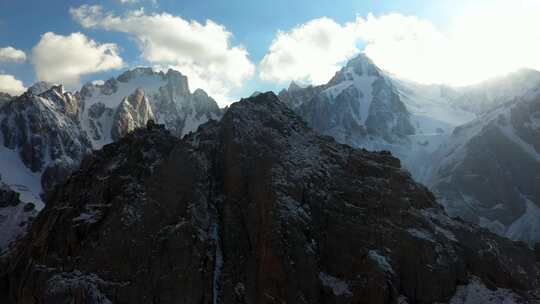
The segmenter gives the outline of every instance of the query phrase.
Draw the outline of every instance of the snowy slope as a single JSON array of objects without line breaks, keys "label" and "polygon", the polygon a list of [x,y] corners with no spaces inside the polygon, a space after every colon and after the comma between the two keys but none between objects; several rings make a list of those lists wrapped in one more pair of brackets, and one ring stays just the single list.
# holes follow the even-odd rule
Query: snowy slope
[{"label": "snowy slope", "polygon": [[540,178],[540,87],[535,91],[531,91],[515,102],[504,104],[495,109],[480,116],[468,124],[458,127],[447,141],[432,155],[430,171],[424,181],[436,194],[449,213],[479,224],[497,233],[511,238],[525,241],[531,244],[540,241],[540,190],[537,186]]},{"label": "snowy slope", "polygon": [[467,285],[458,286],[456,293],[449,302],[449,304],[514,304],[523,303],[524,300],[517,294],[510,290],[502,288],[488,288],[478,277],[473,277]]},{"label": "snowy slope", "polygon": [[404,103],[411,114],[411,122],[415,128],[415,134],[409,136],[410,142],[410,146],[405,148],[406,152],[399,155],[407,168],[418,181],[424,181],[429,170],[430,164],[426,159],[430,159],[432,154],[444,143],[448,140],[455,127],[472,121],[477,115],[465,110],[451,103],[446,96],[444,87],[437,85],[423,85],[399,79],[392,79],[401,99]]},{"label": "snowy slope", "polygon": [[4,145],[2,133],[0,136],[0,181],[7,185],[11,189],[17,192],[21,195],[21,200],[25,202],[31,202],[36,204],[38,208],[42,208],[43,204],[40,195],[42,193],[41,178],[42,172],[32,172],[21,160],[18,151],[7,148]]},{"label": "snowy slope", "polygon": [[390,150],[395,153],[404,145],[408,145],[408,135],[414,134],[414,129],[410,120],[410,114],[400,99],[390,80],[363,54],[349,61],[326,85],[302,88],[292,83],[289,90],[280,92],[279,97],[299,114],[314,129],[323,134],[332,136],[340,142],[372,150]]}]

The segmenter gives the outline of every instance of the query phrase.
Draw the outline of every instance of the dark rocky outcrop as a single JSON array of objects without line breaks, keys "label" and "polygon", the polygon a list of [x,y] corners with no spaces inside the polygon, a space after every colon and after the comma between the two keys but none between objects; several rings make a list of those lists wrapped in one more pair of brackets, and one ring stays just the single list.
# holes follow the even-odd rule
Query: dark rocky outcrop
[{"label": "dark rocky outcrop", "polygon": [[19,199],[19,194],[16,192],[11,190],[4,185],[0,183],[0,208],[11,207],[16,206],[20,203],[21,203]]},{"label": "dark rocky outcrop", "polygon": [[457,287],[471,280],[494,289],[508,288],[521,303],[532,302],[539,289],[539,271],[535,253],[526,247],[446,216],[427,189],[413,181],[407,172],[401,169],[399,160],[384,152],[376,153],[358,150],[317,135],[272,93],[264,93],[231,105],[220,122],[210,121],[181,141],[151,122],[146,130],[139,129],[85,159],[80,168],[62,187],[57,188],[25,238],[5,257],[0,283],[0,301],[7,303],[363,303],[426,303],[449,301]]},{"label": "dark rocky outcrop", "polygon": [[0,254],[2,254],[12,242],[18,238],[31,222],[36,214],[35,205],[31,203],[26,203],[22,202],[18,193],[12,190],[0,181],[0,231],[2,232],[0,235]]},{"label": "dark rocky outcrop", "polygon": [[9,102],[13,97],[10,95],[6,93],[0,92],[0,108],[1,108]]}]

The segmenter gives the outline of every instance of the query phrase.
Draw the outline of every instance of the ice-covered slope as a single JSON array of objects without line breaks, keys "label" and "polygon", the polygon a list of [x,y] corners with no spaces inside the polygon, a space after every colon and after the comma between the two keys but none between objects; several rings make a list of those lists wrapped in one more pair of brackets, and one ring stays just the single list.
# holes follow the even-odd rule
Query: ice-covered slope
[{"label": "ice-covered slope", "polygon": [[455,128],[472,121],[478,116],[524,95],[533,88],[540,87],[540,72],[532,70],[523,70],[478,84],[466,87],[451,87],[443,85],[424,85],[397,78],[380,70],[364,55],[362,54],[352,60],[325,85],[302,87],[293,82],[287,90],[282,90],[279,95],[280,99],[292,108],[306,120],[311,127],[323,134],[333,136],[338,141],[371,150],[389,150],[400,159],[417,180],[425,181],[430,165],[426,160],[447,140]]},{"label": "ice-covered slope", "polygon": [[495,109],[480,116],[472,122],[457,128],[449,139],[433,156],[431,161],[432,169],[424,182],[433,190],[450,213],[484,226],[500,234],[532,244],[540,241],[540,190],[538,186],[540,181],[540,86],[520,98]]},{"label": "ice-covered slope", "polygon": [[320,133],[334,137],[340,142],[372,150],[388,150],[400,158],[406,168],[418,179],[427,170],[425,158],[438,148],[456,126],[474,118],[474,114],[470,113],[451,105],[446,106],[445,101],[438,87],[419,86],[413,83],[391,78],[378,68],[363,54],[353,59],[326,84],[321,86],[301,88],[293,83],[288,90],[283,90],[279,95],[280,99],[302,116],[310,126]]},{"label": "ice-covered slope", "polygon": [[464,109],[453,103],[449,100],[446,87],[438,85],[423,85],[400,79],[391,78],[394,88],[410,114],[410,120],[415,129],[415,133],[408,136],[409,141],[409,145],[402,148],[406,152],[397,154],[404,162],[404,164],[411,172],[415,178],[420,181],[424,180],[431,163],[425,161],[435,151],[448,139],[455,127],[469,122],[475,118],[476,114]]},{"label": "ice-covered slope", "polygon": [[[154,71],[150,68],[137,68],[122,74],[116,78],[108,80],[103,84],[89,83],[82,88],[79,95],[84,107],[81,117],[81,125],[87,132],[95,149],[112,142],[114,138],[113,134],[115,127],[119,124],[117,112],[125,97],[143,93],[145,101],[149,104],[152,115],[158,123],[163,124],[176,135],[182,136],[194,130],[201,124],[211,119],[219,119],[221,112],[216,102],[202,90],[198,89],[192,94],[189,90],[187,77],[176,71],[170,70],[166,73]],[[121,132],[126,133],[130,131],[135,127],[143,127],[146,122],[134,120],[132,124],[123,124],[131,127]]]},{"label": "ice-covered slope", "polygon": [[415,133],[410,114],[401,100],[391,81],[363,54],[353,59],[326,84],[321,86],[301,88],[293,83],[290,87],[279,94],[280,99],[294,109],[312,128],[320,133],[334,137],[340,142],[373,150],[390,150],[397,154],[405,153],[403,146],[409,146],[408,136]]}]

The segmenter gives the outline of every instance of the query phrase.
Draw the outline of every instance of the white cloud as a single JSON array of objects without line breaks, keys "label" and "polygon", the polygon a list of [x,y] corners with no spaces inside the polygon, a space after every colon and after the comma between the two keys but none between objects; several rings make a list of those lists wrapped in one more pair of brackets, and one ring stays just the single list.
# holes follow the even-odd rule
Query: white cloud
[{"label": "white cloud", "polygon": [[449,81],[448,69],[450,65],[445,66],[451,56],[450,43],[446,37],[428,21],[420,19],[414,16],[407,16],[394,13],[376,17],[370,13],[366,19],[357,18],[358,37],[366,43],[364,51],[379,67],[401,77],[421,82],[438,82],[443,78]]},{"label": "white cloud", "polygon": [[[446,28],[438,28],[429,21],[413,16],[407,16],[397,13],[375,16],[370,14],[365,18],[358,17],[352,22],[342,25],[326,18],[316,19],[286,32],[280,32],[274,40],[268,52],[261,63],[261,78],[275,81],[298,80],[307,80],[313,83],[320,83],[330,79],[341,63],[352,55],[360,51],[353,46],[362,42],[365,46],[364,52],[380,67],[398,76],[424,83],[445,83],[455,85],[467,85],[524,68],[540,69],[540,32],[534,30],[540,27],[540,19],[538,15],[540,8],[540,2],[536,0],[481,0],[474,5],[469,5],[451,12],[456,15]],[[327,43],[315,37],[325,34],[332,36]]]},{"label": "white cloud", "polygon": [[8,94],[16,96],[22,94],[26,89],[21,81],[17,79],[13,76],[8,74],[0,74],[0,92],[8,93]]},{"label": "white cloud", "polygon": [[100,28],[105,30],[123,32],[133,37],[141,51],[141,57],[153,65],[166,66],[173,66],[189,77],[192,89],[200,87],[216,98],[226,98],[230,88],[234,86],[239,86],[254,73],[254,66],[249,60],[247,51],[241,46],[231,46],[230,41],[232,34],[223,26],[208,19],[204,24],[194,21],[187,21],[179,17],[165,13],[148,15],[142,10],[133,11],[120,16],[104,12],[100,6],[83,6],[69,10],[74,18],[85,28]]},{"label": "white cloud", "polygon": [[0,49],[0,62],[22,62],[26,60],[26,54],[21,50],[16,49],[10,46],[7,47],[1,48]]},{"label": "white cloud", "polygon": [[32,49],[32,62],[39,80],[62,83],[69,86],[73,86],[79,84],[81,76],[105,71],[122,67],[123,62],[118,53],[117,45],[110,43],[100,44],[88,38],[83,33],[73,33],[67,36],[60,35],[50,32],[43,34],[38,44]]},{"label": "white cloud", "polygon": [[137,4],[141,2],[146,1],[153,5],[157,4],[157,0],[118,0],[119,2],[119,3],[128,5]]},{"label": "white cloud", "polygon": [[328,81],[343,62],[359,51],[356,46],[357,38],[356,23],[341,25],[328,18],[323,17],[298,26],[287,32],[280,31],[272,43],[269,50],[260,63],[260,75],[262,79],[274,81],[286,81],[290,80],[305,81],[318,84]]}]

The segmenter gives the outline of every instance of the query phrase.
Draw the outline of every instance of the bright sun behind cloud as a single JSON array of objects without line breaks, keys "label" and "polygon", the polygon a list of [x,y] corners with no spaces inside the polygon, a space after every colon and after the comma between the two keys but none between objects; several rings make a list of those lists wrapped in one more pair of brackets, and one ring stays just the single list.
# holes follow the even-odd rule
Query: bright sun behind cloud
[{"label": "bright sun behind cloud", "polygon": [[[422,26],[404,26],[412,32],[406,37],[396,36],[388,39],[384,34],[374,38],[367,46],[365,52],[381,67],[399,76],[424,83],[444,83],[454,85],[469,85],[523,68],[540,69],[540,33],[531,29],[540,27],[540,19],[538,15],[540,8],[540,1],[520,0],[518,1],[490,1],[490,5],[471,5],[454,18],[447,31],[442,31],[435,29],[425,30],[431,26],[427,23]],[[382,22],[381,27],[392,24]]]},{"label": "bright sun behind cloud", "polygon": [[[457,12],[448,12],[455,14],[447,28],[438,28],[431,22],[415,16],[409,16],[398,13],[391,13],[378,16],[369,13],[366,17],[357,16],[356,20],[340,25],[326,18],[316,19],[300,25],[286,32],[279,32],[259,67],[261,79],[282,82],[293,80],[316,84],[320,84],[330,79],[340,65],[353,56],[363,51],[380,67],[396,76],[422,83],[443,83],[457,86],[474,84],[490,78],[506,74],[523,68],[540,69],[540,32],[531,30],[540,28],[540,1],[526,0],[509,1],[493,0],[469,5]],[[332,33],[331,37],[349,48],[334,48],[331,40],[315,39],[325,33]],[[359,43],[366,45],[363,50],[354,45]]]}]

